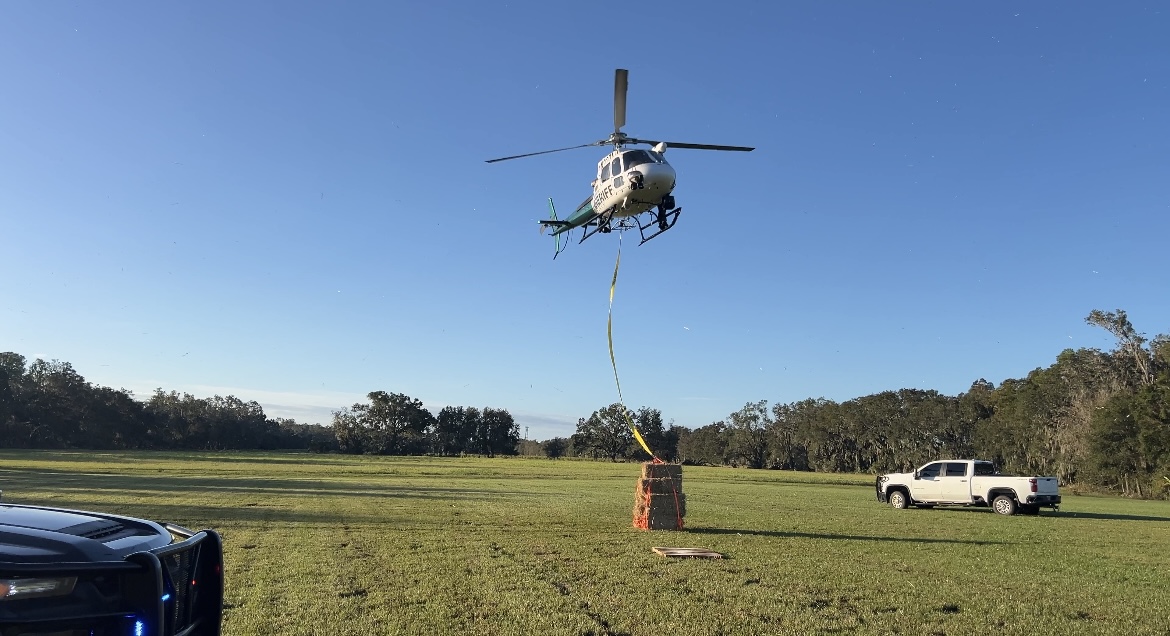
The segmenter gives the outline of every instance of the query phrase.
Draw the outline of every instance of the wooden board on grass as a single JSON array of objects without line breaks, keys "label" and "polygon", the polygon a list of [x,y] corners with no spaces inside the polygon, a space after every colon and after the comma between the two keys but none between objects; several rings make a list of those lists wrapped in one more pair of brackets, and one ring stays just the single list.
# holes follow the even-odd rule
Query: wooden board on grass
[{"label": "wooden board on grass", "polygon": [[662,556],[669,557],[713,558],[714,559],[722,559],[723,555],[719,553],[703,548],[669,547],[652,547],[653,552]]}]

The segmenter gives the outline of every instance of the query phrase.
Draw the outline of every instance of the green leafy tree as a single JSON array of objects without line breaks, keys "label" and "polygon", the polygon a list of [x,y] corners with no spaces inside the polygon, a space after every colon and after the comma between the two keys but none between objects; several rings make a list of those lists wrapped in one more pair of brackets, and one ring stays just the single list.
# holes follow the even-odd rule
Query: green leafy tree
[{"label": "green leafy tree", "polygon": [[24,356],[9,352],[0,354],[0,447],[19,447],[113,449],[152,448],[243,449],[307,448],[310,438],[333,440],[331,431],[323,427],[289,428],[267,418],[259,404],[241,400],[233,396],[202,398],[159,389],[145,402],[138,400],[130,391],[95,385],[85,380],[68,362],[37,360],[26,368]]},{"label": "green leafy tree", "polygon": [[339,451],[343,453],[354,454],[365,454],[367,446],[367,430],[359,424],[357,415],[348,408],[343,408],[332,413],[332,429]]},{"label": "green leafy tree", "polygon": [[23,447],[29,436],[29,430],[21,408],[21,389],[23,385],[25,369],[25,357],[11,352],[0,353],[0,447]]},{"label": "green leafy tree", "polygon": [[1170,468],[1170,384],[1155,383],[1145,387],[1135,394],[1117,395],[1095,414],[1093,421],[1094,449],[1094,467],[1100,483],[1119,490],[1124,494],[1142,497],[1158,493],[1160,477]]},{"label": "green leafy tree", "polygon": [[432,451],[440,455],[451,456],[466,452],[475,452],[475,437],[480,426],[480,412],[475,407],[462,407],[448,406],[441,409],[436,419],[432,434]]},{"label": "green leafy tree", "polygon": [[1115,312],[1105,312],[1094,309],[1085,320],[1089,324],[1103,328],[1116,337],[1118,342],[1118,352],[1131,363],[1131,376],[1139,386],[1148,386],[1153,382],[1152,363],[1150,352],[1143,347],[1147,340],[1144,335],[1138,332],[1128,319],[1126,311],[1119,309]]},{"label": "green leafy tree", "polygon": [[[643,406],[631,414],[632,419],[644,441],[655,456],[664,461],[674,461],[676,456],[679,430],[677,426],[671,424],[670,428],[665,427],[661,413],[658,409]],[[631,446],[631,457],[646,460],[651,459],[635,440]]]},{"label": "green leafy tree", "polygon": [[272,423],[277,427],[278,435],[277,448],[286,449],[306,449],[314,453],[325,453],[339,450],[336,437],[332,428],[320,425],[299,423],[290,418],[273,418]]},{"label": "green leafy tree", "polygon": [[481,413],[477,429],[476,442],[480,452],[492,457],[498,454],[509,455],[517,455],[520,438],[519,427],[507,410],[485,407]]},{"label": "green leafy tree", "polygon": [[333,423],[339,446],[345,452],[360,452],[368,454],[391,455],[419,454],[425,451],[426,432],[434,423],[434,416],[425,409],[421,401],[403,394],[375,391],[368,394],[369,404],[356,403],[349,408],[335,413]]},{"label": "green leafy tree", "polygon": [[569,440],[561,437],[555,437],[545,441],[541,444],[544,454],[551,459],[556,459],[564,456],[568,450],[569,444]]},{"label": "green leafy tree", "polygon": [[784,404],[775,404],[772,409],[772,424],[768,431],[768,463],[775,468],[789,470],[808,470],[807,450],[799,441],[799,422],[794,405]]},{"label": "green leafy tree", "polygon": [[680,434],[678,444],[678,460],[684,463],[695,465],[709,465],[718,466],[726,463],[730,432],[726,424],[722,420],[697,429],[684,431]]},{"label": "green leafy tree", "polygon": [[580,454],[587,454],[594,457],[605,457],[612,461],[629,456],[634,439],[626,415],[632,417],[634,413],[630,413],[619,403],[615,403],[593,412],[588,419],[580,419],[572,442]]},{"label": "green leafy tree", "polygon": [[769,428],[773,425],[766,400],[747,404],[741,409],[728,417],[730,436],[728,441],[727,454],[735,464],[753,468],[765,468],[768,452]]}]

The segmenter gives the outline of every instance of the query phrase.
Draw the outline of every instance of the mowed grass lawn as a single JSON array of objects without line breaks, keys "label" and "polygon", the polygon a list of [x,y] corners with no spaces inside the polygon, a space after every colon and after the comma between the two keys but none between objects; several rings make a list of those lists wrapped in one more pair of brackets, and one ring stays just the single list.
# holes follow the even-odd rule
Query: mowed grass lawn
[{"label": "mowed grass lawn", "polygon": [[[1,451],[0,484],[5,501],[92,509],[217,530],[224,537],[227,585],[224,629],[227,635],[408,634],[1170,634],[1170,502],[1067,495],[1061,512],[1005,518],[980,509],[895,510],[874,501],[871,477],[691,467],[683,469],[688,511],[686,531],[641,532],[630,527],[637,464],[517,458],[393,458],[271,453],[89,453]],[[669,559],[652,554],[651,546],[706,547],[726,554],[725,560]]]}]

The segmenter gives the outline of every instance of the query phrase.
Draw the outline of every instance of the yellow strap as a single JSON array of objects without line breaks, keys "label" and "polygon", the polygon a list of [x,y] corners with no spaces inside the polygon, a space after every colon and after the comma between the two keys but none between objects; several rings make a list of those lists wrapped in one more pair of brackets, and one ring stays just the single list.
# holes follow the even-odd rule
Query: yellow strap
[{"label": "yellow strap", "polygon": [[622,411],[632,431],[635,438],[646,453],[656,460],[660,461],[647,445],[630,416],[629,411],[624,405],[614,353],[612,337],[612,306],[620,264],[621,236],[619,232],[619,245],[611,285],[609,299],[609,314],[607,331],[609,346],[609,351],[619,398],[619,403],[622,407]]}]

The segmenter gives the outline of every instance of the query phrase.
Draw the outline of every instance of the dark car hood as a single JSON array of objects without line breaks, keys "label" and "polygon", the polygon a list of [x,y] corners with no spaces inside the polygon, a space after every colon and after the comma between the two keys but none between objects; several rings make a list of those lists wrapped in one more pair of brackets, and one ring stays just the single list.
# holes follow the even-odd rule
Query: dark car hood
[{"label": "dark car hood", "polygon": [[171,542],[171,535],[165,528],[153,522],[116,515],[32,506],[0,504],[0,561],[34,563],[121,561],[129,554],[164,546]]}]

